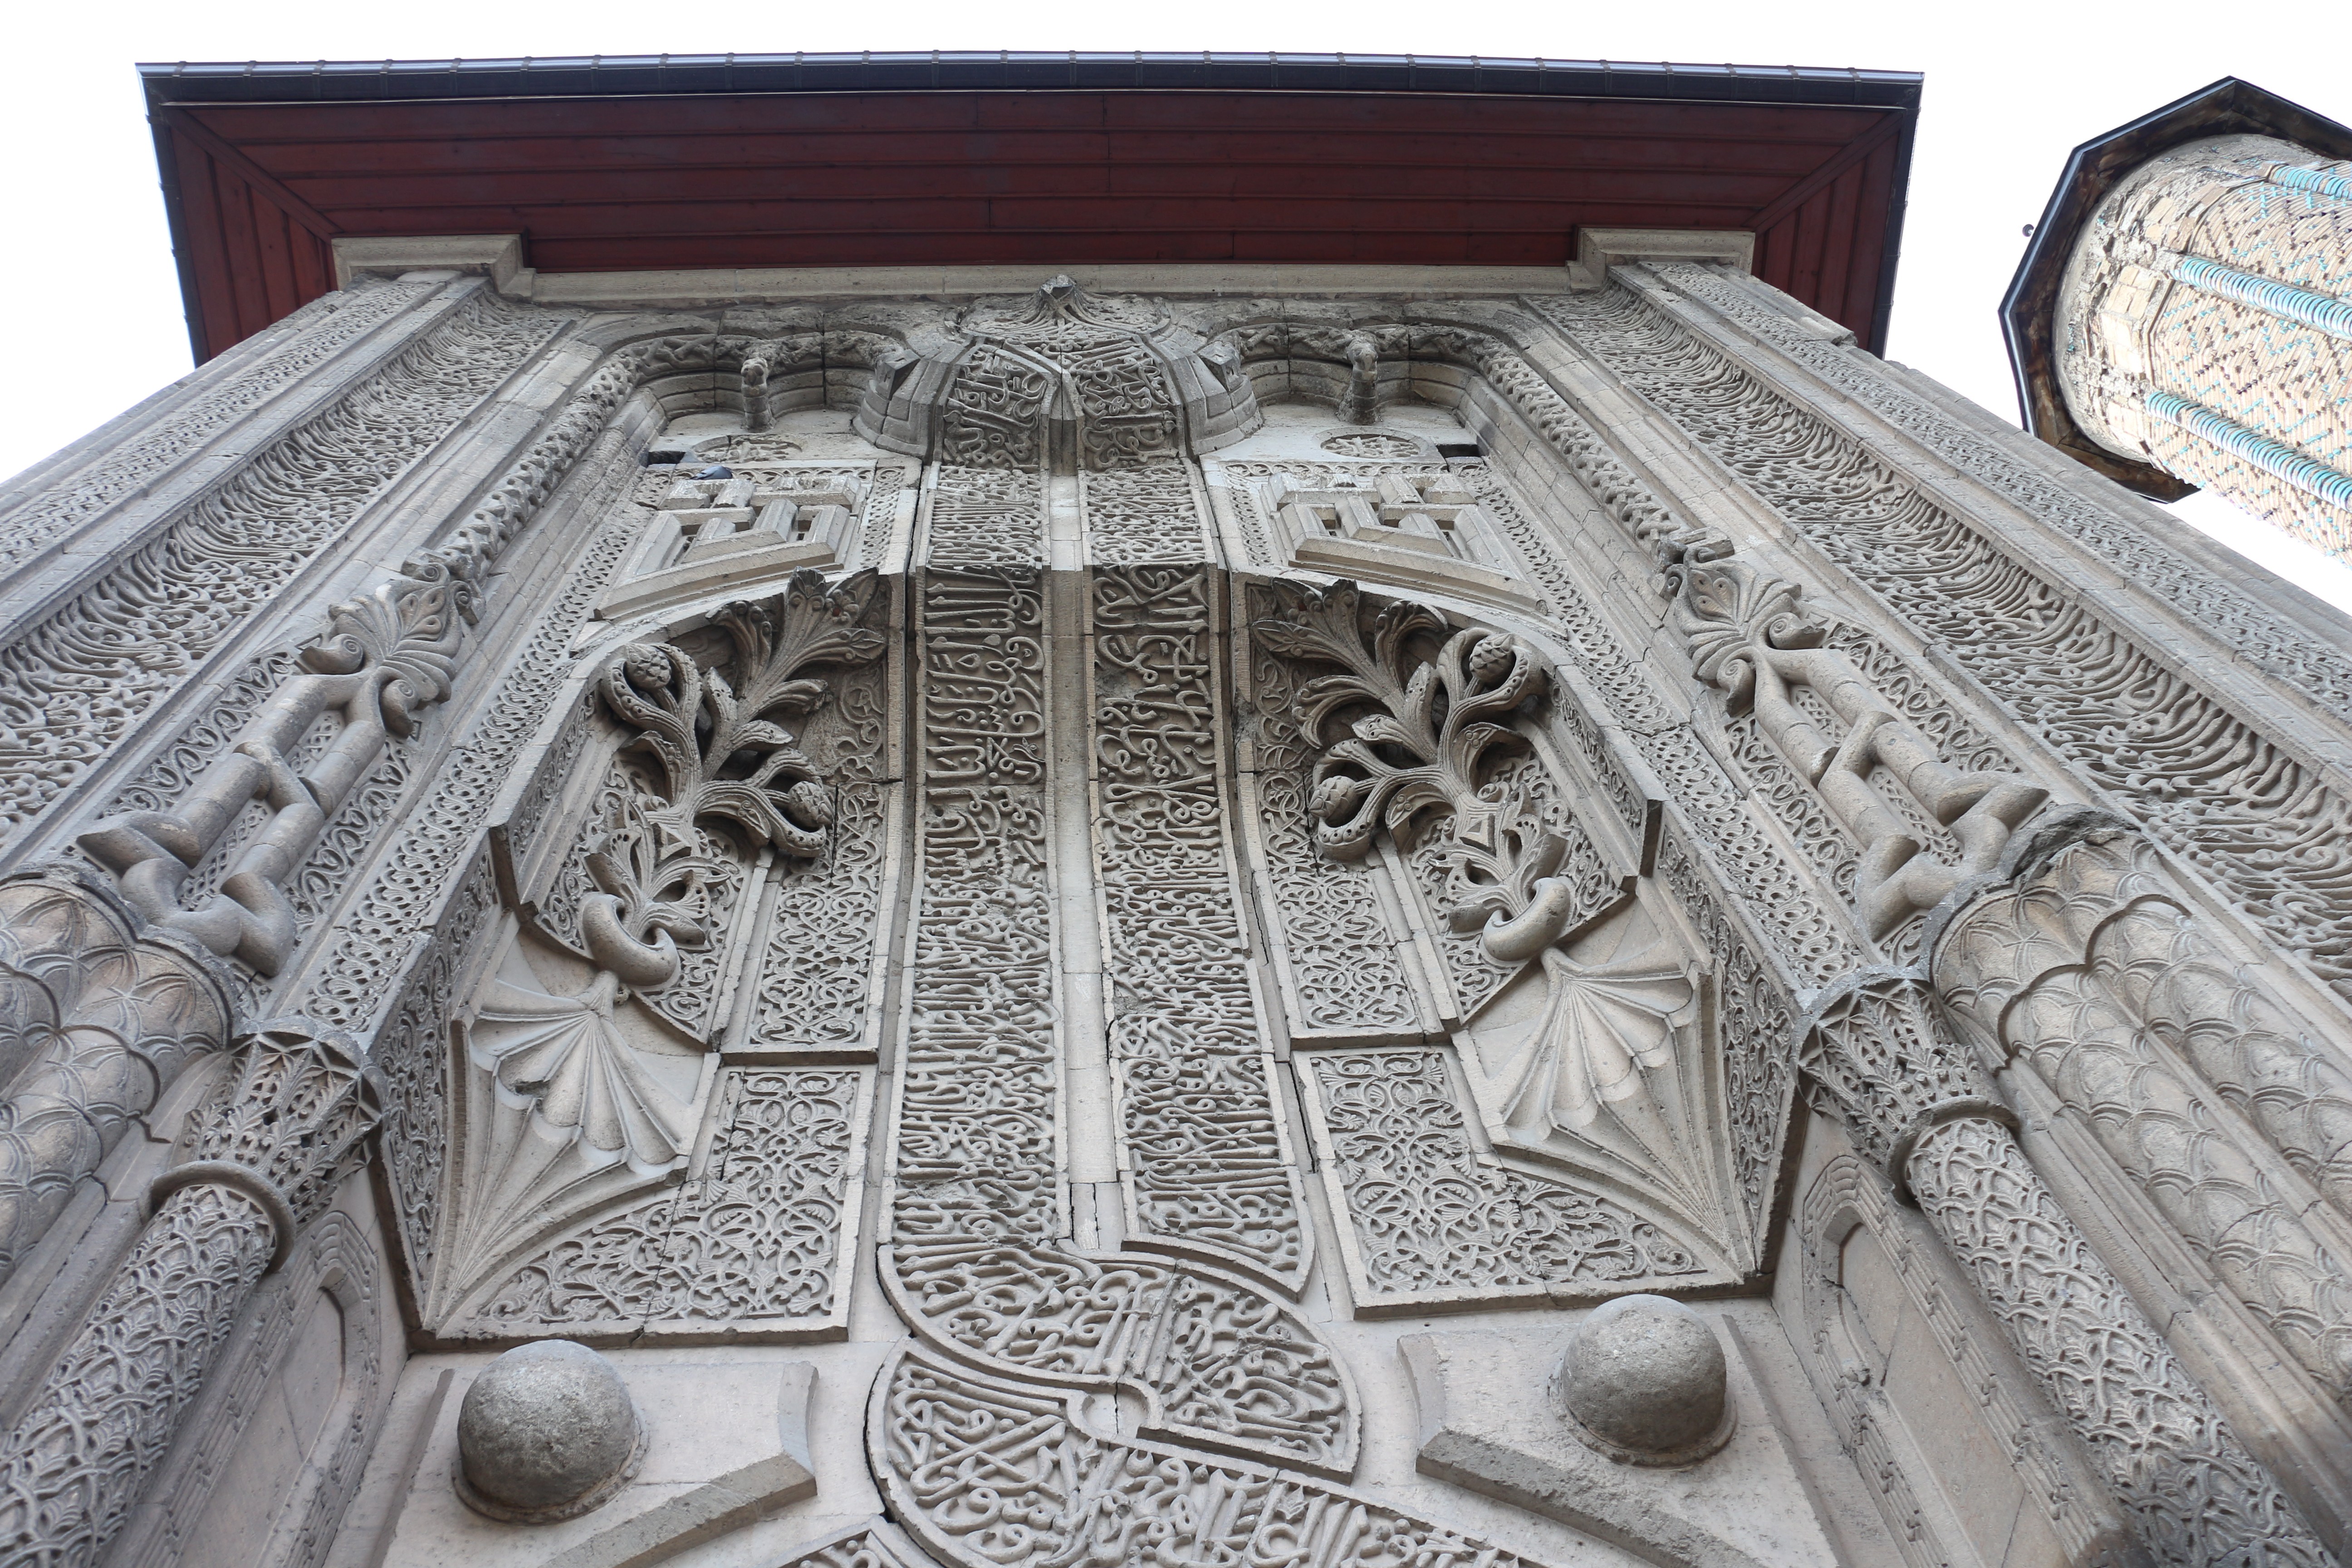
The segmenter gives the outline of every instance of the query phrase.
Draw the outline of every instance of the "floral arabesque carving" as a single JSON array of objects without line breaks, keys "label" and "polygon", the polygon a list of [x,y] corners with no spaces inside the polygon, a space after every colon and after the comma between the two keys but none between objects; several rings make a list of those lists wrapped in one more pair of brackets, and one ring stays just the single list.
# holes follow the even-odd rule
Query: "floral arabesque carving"
[{"label": "floral arabesque carving", "polygon": [[1540,973],[1543,1002],[1523,1045],[1486,1067],[1485,1114],[1501,1138],[1654,1198],[1677,1234],[1650,1248],[1674,1270],[1697,1251],[1735,1275],[1747,1247],[1726,1228],[1745,1200],[1717,1191],[1709,1110],[1687,1058],[1698,994],[1694,974],[1672,939],[1616,940],[1604,960],[1570,956],[1573,946],[1630,904],[1633,878],[1613,868],[1562,804],[1511,721],[1549,682],[1530,650],[1508,636],[1449,629],[1433,611],[1395,604],[1365,619],[1354,584],[1323,590],[1277,589],[1284,610],[1255,624],[1255,637],[1273,653],[1343,671],[1301,682],[1294,699],[1301,734],[1321,746],[1309,805],[1320,852],[1332,858],[1360,858],[1381,831],[1410,847],[1405,858],[1423,871],[1438,911],[1458,938],[1474,938],[1490,971],[1455,966],[1461,1014],[1469,1020],[1518,973]]},{"label": "floral arabesque carving", "polygon": [[1753,285],[1708,265],[1658,262],[1658,275],[1713,308],[2045,525],[2101,556],[2208,628],[2220,643],[2260,663],[2341,720],[2352,720],[2352,657],[2265,606],[2253,595],[2174,547],[2167,538],[2170,519],[2137,500],[2096,500],[2003,450],[1987,431],[1974,428],[1911,391],[1882,361],[1853,345],[1823,341],[1782,312],[1767,308],[1748,292]]},{"label": "floral arabesque carving", "polygon": [[[447,697],[467,621],[478,611],[474,588],[436,563],[418,563],[416,575],[400,575],[331,610],[324,635],[299,656],[306,671],[287,681],[244,728],[230,754],[217,760],[170,809],[134,811],[102,819],[78,837],[79,847],[117,875],[126,900],[152,923],[190,937],[218,955],[234,955],[262,975],[276,975],[292,952],[300,919],[286,887],[347,795],[365,779],[392,738],[414,734],[425,710]],[[181,907],[184,884],[249,805],[259,800],[272,815],[209,896],[194,910]],[[334,733],[317,755],[297,763],[298,748],[330,714]]]},{"label": "floral arabesque carving", "polygon": [[0,568],[14,569],[52,542],[83,528],[127,499],[151,494],[159,480],[204,450],[209,443],[373,329],[434,292],[438,285],[363,278],[304,306],[278,325],[277,340],[224,384],[209,385],[96,461],[53,476],[57,480],[0,512]]},{"label": "floral arabesque carving", "polygon": [[[1319,853],[1341,861],[1362,858],[1381,828],[1396,831],[1424,810],[1475,808],[1480,764],[1493,748],[1518,741],[1503,719],[1543,689],[1544,677],[1528,649],[1507,636],[1466,630],[1451,634],[1437,613],[1410,603],[1391,604],[1376,612],[1369,639],[1360,626],[1362,605],[1354,584],[1343,582],[1326,589],[1286,589],[1281,614],[1259,621],[1255,633],[1275,653],[1345,671],[1306,682],[1294,697],[1303,731],[1323,750],[1316,764],[1311,808],[1319,821],[1314,834]],[[1444,638],[1433,658],[1415,653],[1412,639]],[[1328,739],[1335,721],[1345,718],[1347,733]],[[1516,889],[1524,905],[1533,882]],[[1530,842],[1526,854],[1543,852]]]},{"label": "floral arabesque carving", "polygon": [[[1991,869],[2014,830],[2047,801],[2049,791],[2012,773],[1956,769],[1943,761],[1934,745],[1873,688],[1843,653],[1825,646],[1830,629],[1802,608],[1799,585],[1763,574],[1748,564],[1692,549],[1669,564],[1664,575],[1672,628],[1686,642],[1698,679],[1722,693],[1735,716],[1752,711],[1784,759],[1806,778],[1864,849],[1854,894],[1866,932],[1875,941],[1938,902],[1962,879]],[[1882,769],[1958,843],[1957,864],[1928,855],[1915,828],[1873,781]],[[1843,728],[1836,734],[1801,706],[1799,692],[1810,692]]]},{"label": "floral arabesque carving", "polygon": [[1612,876],[1571,816],[1545,810],[1545,785],[1513,776],[1496,759],[1523,752],[1526,742],[1507,721],[1546,689],[1546,675],[1525,645],[1506,635],[1449,630],[1436,613],[1409,603],[1392,604],[1375,613],[1367,637],[1357,586],[1345,581],[1327,590],[1276,589],[1284,610],[1253,628],[1267,649],[1306,664],[1340,666],[1343,672],[1306,680],[1293,697],[1300,731],[1319,751],[1307,805],[1318,853],[1335,861],[1360,860],[1380,831],[1407,838],[1425,817],[1438,837],[1420,858],[1439,877],[1446,922],[1461,936],[1476,935],[1485,956],[1505,970],[1538,960],[1559,991],[1570,982],[1561,943],[1613,910],[1627,895],[1626,880]]},{"label": "floral arabesque carving", "polygon": [[1641,1214],[1608,1197],[1479,1160],[1464,1122],[1460,1096],[1438,1051],[1421,1049],[1318,1051],[1310,1059],[1315,1121],[1335,1209],[1350,1219],[1346,1257],[1358,1308],[1408,1308],[1437,1299],[1552,1302],[1565,1297],[1603,1297],[1643,1282],[1705,1279],[1706,1263]]},{"label": "floral arabesque carving", "polygon": [[[1878,455],[1629,292],[1615,289],[1603,295],[1544,300],[1537,306],[1788,519],[1792,527],[2032,729],[2090,782],[2216,886],[2274,946],[2299,958],[2340,994],[2352,994],[2352,900],[2347,896],[2352,804],[2328,770],[2299,753],[2285,731],[2214,693],[2191,672],[2160,658],[2077,593],[2050,580],[2028,553],[1944,505]],[[2340,680],[2341,660],[2307,635],[2293,636],[2206,573],[2201,592],[2185,586],[2182,563],[2073,503],[2050,513],[2054,525],[2096,545],[2170,596],[2176,586],[2223,636],[2215,649],[2261,648],[2265,661],[2318,688]],[[1906,425],[1934,435],[1937,425],[1914,409]]]},{"label": "floral arabesque carving", "polygon": [[748,1335],[833,1329],[845,1320],[851,1271],[845,1254],[855,1247],[865,1100],[857,1070],[726,1070],[721,1073],[713,1141],[704,1167],[680,1186],[638,1201],[533,1254],[436,1331],[456,1337],[525,1334],[560,1329],[574,1337]]},{"label": "floral arabesque carving", "polygon": [[18,825],[46,807],[234,634],[331,541],[340,538],[408,467],[432,448],[555,331],[563,319],[551,313],[516,310],[478,295],[341,400],[282,436],[231,477],[179,510],[0,649],[0,820]]},{"label": "floral arabesque carving", "polygon": [[[711,616],[719,654],[708,667],[676,644],[634,644],[608,657],[595,679],[597,699],[624,729],[622,753],[649,760],[648,777],[622,773],[608,819],[591,826],[584,868],[594,889],[578,900],[578,935],[595,972],[576,991],[550,990],[519,944],[485,982],[463,1033],[473,1068],[474,1122],[495,1131],[467,1137],[461,1194],[444,1227],[448,1237],[429,1306],[436,1321],[448,1318],[488,1279],[511,1273],[520,1248],[535,1249],[588,1212],[678,1176],[693,1147],[708,1079],[699,1072],[701,1047],[726,1021],[715,992],[726,953],[746,942],[747,855],[814,856],[825,848],[834,800],[814,763],[778,719],[809,715],[830,696],[829,683],[803,673],[813,666],[859,667],[881,656],[883,636],[859,624],[877,582],[870,571],[835,585],[813,570],[795,574],[775,599],[724,605]],[[687,1047],[641,1016],[626,1021],[616,1011],[633,997],[697,1043]]]},{"label": "floral arabesque carving", "polygon": [[877,579],[869,569],[834,587],[817,571],[796,572],[775,600],[724,605],[713,617],[733,644],[732,679],[720,668],[701,669],[690,655],[669,644],[635,644],[616,656],[599,679],[598,690],[613,714],[633,731],[623,750],[650,756],[664,779],[657,798],[632,804],[586,865],[600,891],[582,900],[582,938],[601,968],[642,989],[657,988],[678,974],[677,940],[698,944],[709,937],[698,911],[716,867],[709,826],[724,822],[753,846],[807,859],[821,853],[835,808],[816,766],[772,715],[805,715],[827,696],[826,683],[799,674],[814,664],[860,665],[880,657],[883,636],[858,624]]}]

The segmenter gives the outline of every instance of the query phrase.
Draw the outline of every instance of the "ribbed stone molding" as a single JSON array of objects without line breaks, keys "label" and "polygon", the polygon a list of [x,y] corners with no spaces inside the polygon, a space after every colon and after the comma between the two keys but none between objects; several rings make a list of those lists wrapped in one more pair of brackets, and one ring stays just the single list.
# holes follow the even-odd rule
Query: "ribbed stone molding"
[{"label": "ribbed stone molding", "polygon": [[364,1140],[381,1115],[376,1079],[348,1038],[296,1017],[260,1023],[240,1037],[237,1066],[201,1114],[190,1157],[155,1179],[153,1216],[0,1452],[0,1555],[11,1563],[58,1568],[96,1563],[139,1500],[254,1288],[331,1201],[336,1185],[362,1161]]},{"label": "ribbed stone molding", "polygon": [[[1961,1033],[2079,1115],[2070,1119],[2092,1146],[2051,1173],[2068,1202],[2118,1183],[2146,1204],[2276,1349],[2242,1331],[2219,1334],[2175,1317],[2171,1342],[2211,1360],[2205,1378],[2260,1436],[2255,1445],[2332,1536],[2352,1483],[2345,1455],[2345,1411],[2352,1402],[2352,1078],[2325,1044],[2325,1033],[2218,942],[2146,836],[2103,812],[2054,812],[2017,842],[1998,873],[1959,891],[1931,922],[1927,955],[1936,992]],[[2165,1268],[2145,1251],[2117,1266],[2161,1279]]]}]

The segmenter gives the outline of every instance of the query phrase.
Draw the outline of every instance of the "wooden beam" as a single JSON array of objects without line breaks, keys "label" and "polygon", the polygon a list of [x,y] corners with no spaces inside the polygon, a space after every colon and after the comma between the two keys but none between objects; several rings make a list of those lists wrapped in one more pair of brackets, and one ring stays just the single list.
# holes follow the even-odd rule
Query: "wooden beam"
[{"label": "wooden beam", "polygon": [[230,172],[299,225],[323,240],[331,240],[341,232],[339,227],[227,142],[215,134],[182,109],[161,104],[154,109],[154,118],[202,149],[217,164]]},{"label": "wooden beam", "polygon": [[1745,225],[1759,235],[1785,219],[1815,195],[1897,136],[1904,122],[1901,114],[1889,112],[1878,127],[1852,142],[1770,204],[1757,211]]}]

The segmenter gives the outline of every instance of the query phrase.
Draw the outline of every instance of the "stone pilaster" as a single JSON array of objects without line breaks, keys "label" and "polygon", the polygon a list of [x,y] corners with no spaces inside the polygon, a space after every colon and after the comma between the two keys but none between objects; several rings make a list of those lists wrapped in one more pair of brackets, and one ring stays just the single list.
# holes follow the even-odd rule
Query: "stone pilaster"
[{"label": "stone pilaster", "polygon": [[194,1058],[220,1047],[231,1029],[231,1004],[212,964],[194,952],[133,933],[133,918],[109,898],[68,876],[15,880],[0,895],[0,1047],[22,1063],[0,1103],[0,1279],[7,1277],[132,1124]]}]

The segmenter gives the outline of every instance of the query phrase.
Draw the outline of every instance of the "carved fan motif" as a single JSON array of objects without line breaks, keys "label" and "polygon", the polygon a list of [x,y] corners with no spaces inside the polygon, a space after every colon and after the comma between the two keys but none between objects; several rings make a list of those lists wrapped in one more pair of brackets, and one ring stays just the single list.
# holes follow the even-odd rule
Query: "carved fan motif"
[{"label": "carved fan motif", "polygon": [[615,1025],[612,1012],[621,985],[610,972],[600,972],[585,991],[560,996],[503,978],[495,982],[468,1033],[469,1056],[499,1084],[501,1103],[527,1105],[547,1127],[572,1131],[592,1155],[618,1155],[638,1174],[652,1176],[673,1168],[685,1157],[692,1138],[688,1110],[651,1078]]}]

